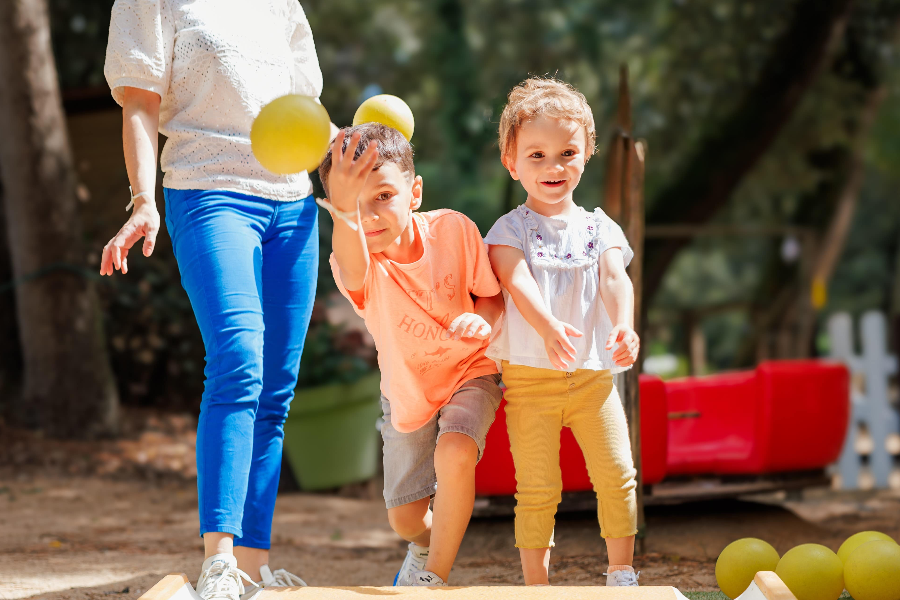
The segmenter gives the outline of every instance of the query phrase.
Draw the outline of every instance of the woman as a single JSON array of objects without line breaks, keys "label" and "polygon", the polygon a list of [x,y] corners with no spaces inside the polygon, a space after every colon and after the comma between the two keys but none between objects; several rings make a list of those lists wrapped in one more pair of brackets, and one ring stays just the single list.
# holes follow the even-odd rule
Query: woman
[{"label": "woman", "polygon": [[127,273],[127,251],[144,236],[143,255],[153,252],[160,221],[154,196],[158,131],[168,138],[161,156],[167,225],[185,288],[192,304],[206,348],[206,378],[198,426],[197,451],[200,528],[206,555],[197,587],[202,598],[236,600],[244,593],[242,577],[265,586],[302,584],[302,580],[280,569],[274,573],[267,567],[273,510],[280,472],[284,423],[296,383],[300,357],[314,299],[318,258],[317,212],[308,175],[276,176],[266,171],[252,156],[249,137],[252,121],[264,104],[287,93],[320,97],[322,78],[308,21],[296,0],[115,0],[104,72],[115,99],[123,108],[123,145],[133,204],[132,216],[103,250],[100,274]]}]

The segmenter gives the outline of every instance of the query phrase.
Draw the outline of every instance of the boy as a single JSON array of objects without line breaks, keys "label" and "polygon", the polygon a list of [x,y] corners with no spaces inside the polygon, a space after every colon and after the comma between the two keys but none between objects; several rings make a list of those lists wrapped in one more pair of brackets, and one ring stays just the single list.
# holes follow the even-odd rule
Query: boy
[{"label": "boy", "polygon": [[[356,223],[356,231],[342,219],[334,219],[332,270],[340,292],[349,299],[375,339],[381,373],[385,480],[384,495],[392,528],[411,544],[393,585],[445,586],[474,505],[474,469],[484,450],[485,438],[501,399],[497,367],[484,354],[492,328],[502,313],[504,303],[477,226],[460,213],[448,210],[416,213],[422,202],[423,180],[415,175],[410,144],[398,131],[373,122],[341,131],[318,171],[334,211]],[[434,512],[428,508],[434,495]]]}]

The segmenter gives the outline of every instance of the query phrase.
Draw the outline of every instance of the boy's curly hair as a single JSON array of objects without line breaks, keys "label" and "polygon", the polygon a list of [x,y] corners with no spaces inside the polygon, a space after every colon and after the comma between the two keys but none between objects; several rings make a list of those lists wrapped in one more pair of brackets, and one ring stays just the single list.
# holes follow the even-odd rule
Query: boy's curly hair
[{"label": "boy's curly hair", "polygon": [[[378,159],[374,168],[376,169],[388,162],[396,163],[403,173],[414,173],[413,148],[407,139],[397,130],[378,123],[370,122],[347,128],[342,129],[345,135],[341,151],[346,151],[353,133],[359,132],[361,136],[359,143],[356,149],[354,159],[358,158],[365,150],[371,141],[378,141]],[[318,169],[322,184],[328,194],[328,179],[332,165],[332,144]]]},{"label": "boy's curly hair", "polygon": [[596,130],[593,115],[584,95],[571,85],[551,77],[531,77],[514,87],[508,95],[508,102],[501,115],[499,130],[499,146],[502,157],[511,156],[515,151],[518,131],[523,124],[539,116],[545,116],[556,119],[573,121],[584,127],[586,138],[586,162],[596,151]]}]

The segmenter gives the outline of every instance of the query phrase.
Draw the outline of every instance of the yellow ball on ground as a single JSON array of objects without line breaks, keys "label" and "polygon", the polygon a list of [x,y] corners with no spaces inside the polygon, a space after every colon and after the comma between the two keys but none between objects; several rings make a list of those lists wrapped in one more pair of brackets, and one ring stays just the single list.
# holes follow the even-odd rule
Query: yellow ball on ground
[{"label": "yellow ball on ground", "polygon": [[720,554],[716,563],[715,573],[718,586],[724,594],[733,599],[742,594],[748,587],[758,571],[774,571],[779,561],[779,556],[774,547],[762,540],[754,538],[743,538],[729,544]]},{"label": "yellow ball on ground", "polygon": [[862,544],[853,551],[845,562],[844,571],[845,586],[855,600],[900,600],[900,547],[892,540],[877,540]]},{"label": "yellow ball on ground", "polygon": [[315,170],[321,162],[327,151],[330,139],[330,118],[324,107],[311,97],[292,94],[280,97],[263,107],[253,123],[250,135],[252,152],[258,161],[268,170],[276,174],[283,175]]},{"label": "yellow ball on ground", "polygon": [[853,535],[846,539],[840,547],[837,553],[842,562],[846,564],[847,560],[854,550],[860,546],[871,541],[887,541],[894,542],[893,538],[883,533],[875,531],[864,531]]},{"label": "yellow ball on ground", "polygon": [[414,130],[414,119],[412,111],[406,103],[398,97],[386,94],[381,94],[369,98],[362,103],[355,113],[352,125],[356,126],[363,123],[376,122],[398,130],[407,140],[411,140]]},{"label": "yellow ball on ground", "polygon": [[789,550],[780,560],[775,570],[777,574],[798,600],[837,600],[844,590],[843,565],[841,561],[833,551],[826,547],[818,544],[804,544]]}]

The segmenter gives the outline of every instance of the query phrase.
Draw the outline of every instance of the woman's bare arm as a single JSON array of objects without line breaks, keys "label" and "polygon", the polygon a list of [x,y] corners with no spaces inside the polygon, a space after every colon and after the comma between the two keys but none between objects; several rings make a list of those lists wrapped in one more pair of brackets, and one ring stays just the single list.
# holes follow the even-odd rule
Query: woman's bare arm
[{"label": "woman's bare arm", "polygon": [[147,195],[136,198],[131,216],[115,237],[104,247],[100,270],[100,275],[112,275],[115,269],[127,274],[127,255],[130,248],[144,236],[143,255],[150,256],[154,248],[160,224],[159,214],[155,201],[158,143],[159,109],[161,98],[157,93],[125,86],[123,93],[123,147],[127,173],[134,196],[146,191]]}]

